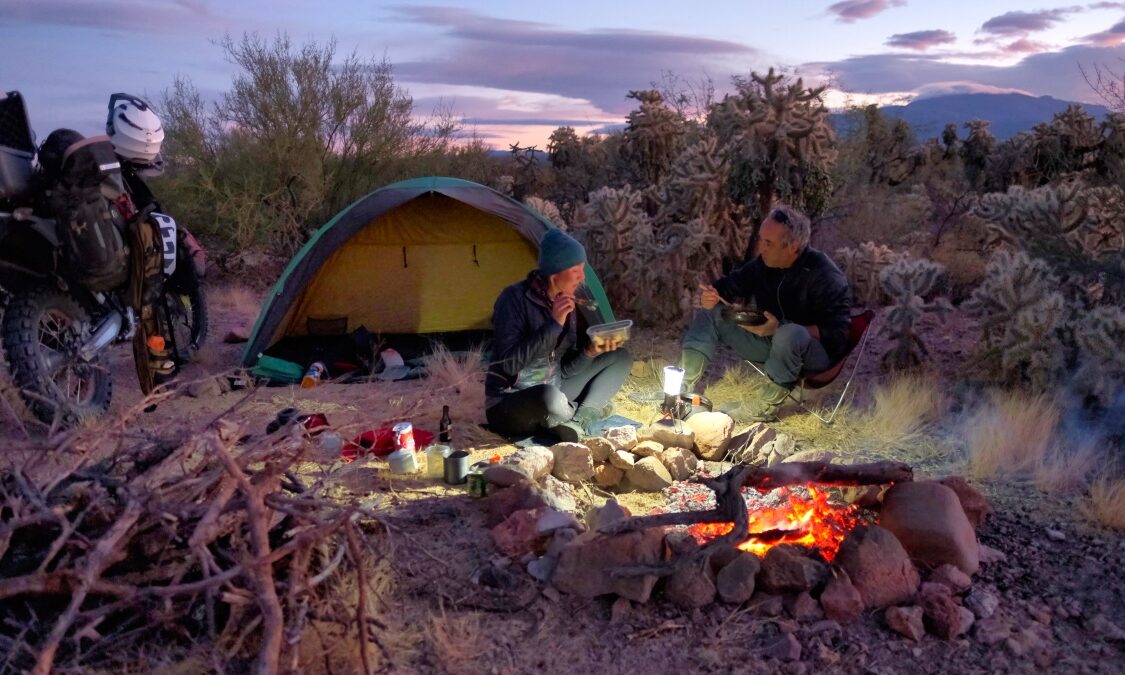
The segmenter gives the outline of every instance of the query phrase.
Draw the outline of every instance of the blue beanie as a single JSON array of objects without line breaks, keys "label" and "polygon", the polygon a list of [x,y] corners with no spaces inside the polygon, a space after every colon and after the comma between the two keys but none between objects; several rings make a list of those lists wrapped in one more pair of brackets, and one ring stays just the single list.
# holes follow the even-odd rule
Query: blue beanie
[{"label": "blue beanie", "polygon": [[538,270],[541,274],[547,277],[579,264],[583,264],[587,262],[586,252],[581,244],[561,230],[555,229],[549,229],[539,244]]}]

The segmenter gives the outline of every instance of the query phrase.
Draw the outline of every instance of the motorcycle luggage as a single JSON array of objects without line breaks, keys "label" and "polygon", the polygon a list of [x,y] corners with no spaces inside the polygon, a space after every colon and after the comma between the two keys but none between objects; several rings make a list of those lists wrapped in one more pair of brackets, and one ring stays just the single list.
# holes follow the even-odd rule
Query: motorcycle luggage
[{"label": "motorcycle luggage", "polygon": [[32,173],[32,160],[35,148],[26,110],[22,96],[17,91],[12,91],[0,98],[0,198],[8,198],[20,195],[27,191]]},{"label": "motorcycle luggage", "polygon": [[106,291],[123,285],[129,277],[128,252],[125,240],[126,222],[115,201],[128,196],[123,193],[119,162],[107,137],[99,136],[80,140],[70,145],[62,155],[52,192],[52,202],[70,270],[75,278],[91,291]]}]

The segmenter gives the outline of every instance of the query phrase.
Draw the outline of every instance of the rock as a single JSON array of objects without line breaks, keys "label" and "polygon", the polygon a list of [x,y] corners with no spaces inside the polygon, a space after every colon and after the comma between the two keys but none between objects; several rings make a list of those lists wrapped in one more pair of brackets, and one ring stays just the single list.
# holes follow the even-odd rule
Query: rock
[{"label": "rock", "polygon": [[629,509],[619,504],[616,499],[607,499],[603,506],[591,508],[587,513],[585,519],[590,530],[596,531],[612,523],[632,516]]},{"label": "rock", "polygon": [[710,566],[705,557],[691,563],[679,567],[665,580],[664,593],[666,598],[678,607],[685,609],[693,609],[707,606],[714,601],[716,594],[716,585],[711,573]]},{"label": "rock", "polygon": [[187,386],[187,394],[194,398],[202,398],[219,396],[224,392],[218,378],[212,377],[208,378],[193,382]]},{"label": "rock", "polygon": [[[733,545],[727,544],[711,551],[710,558],[712,568],[716,573],[736,558],[745,553]],[[760,567],[760,558],[759,560],[759,569]]]},{"label": "rock", "polygon": [[665,446],[653,440],[645,440],[637,443],[632,450],[633,454],[639,457],[655,457],[665,450]]},{"label": "rock", "polygon": [[971,579],[963,572],[958,568],[949,564],[945,564],[940,566],[931,573],[928,579],[929,582],[942,584],[947,587],[954,593],[960,593],[968,589],[971,585]]},{"label": "rock", "polygon": [[1058,542],[1064,542],[1066,539],[1066,535],[1062,531],[1055,529],[1051,529],[1049,528],[1044,531],[1046,535],[1050,540]]},{"label": "rock", "polygon": [[956,634],[958,636],[967,634],[975,621],[975,617],[972,611],[963,606],[958,606],[961,622]]},{"label": "rock", "polygon": [[571,483],[578,483],[593,478],[594,470],[592,454],[589,448],[579,443],[571,443],[566,442],[555,444],[550,449],[554,456],[554,466],[551,474],[561,480]]},{"label": "rock", "polygon": [[890,531],[875,525],[856,527],[842,542],[834,562],[848,574],[852,584],[863,599],[865,608],[880,608],[910,600],[916,593],[919,583],[919,574],[903,547]]},{"label": "rock", "polygon": [[578,529],[568,528],[561,528],[554,531],[551,541],[547,549],[546,555],[552,556],[556,561],[562,549],[577,537],[579,533]]},{"label": "rock", "polygon": [[603,431],[603,436],[613,444],[618,450],[631,450],[638,443],[637,428],[626,424],[626,426],[612,427]]},{"label": "rock", "polygon": [[594,482],[601,487],[614,487],[620,484],[625,475],[625,471],[621,469],[606,463],[598,464],[594,467]]},{"label": "rock", "polygon": [[930,632],[941,638],[949,640],[954,639],[962,634],[965,629],[962,607],[956,603],[946,587],[940,584],[925,583],[919,597],[919,603],[923,609],[924,621]]},{"label": "rock", "polygon": [[951,488],[930,481],[896,483],[885,495],[879,524],[893,533],[912,558],[926,565],[937,566],[948,563],[956,566],[970,576],[979,570],[979,553],[975,532],[962,509],[956,494]]},{"label": "rock", "polygon": [[797,451],[781,460],[784,462],[816,462],[831,463],[835,458],[834,454],[823,449],[814,448],[812,449]]},{"label": "rock", "polygon": [[611,607],[611,614],[610,623],[617,624],[626,621],[632,612],[632,604],[629,599],[622,597],[618,597],[613,603]]},{"label": "rock", "polygon": [[684,423],[694,434],[696,451],[701,458],[714,461],[722,460],[725,456],[731,441],[734,429],[734,420],[728,415],[721,412],[700,412],[687,419]]},{"label": "rock", "polygon": [[792,599],[786,602],[786,609],[795,620],[802,621],[814,621],[822,619],[825,615],[818,601],[811,596],[808,592],[802,592],[795,596],[790,596]]},{"label": "rock", "polygon": [[1114,641],[1125,641],[1125,629],[1113,622],[1103,614],[1097,614],[1087,622],[1087,628],[1101,638]]},{"label": "rock", "polygon": [[629,484],[639,491],[657,492],[672,484],[672,479],[669,473],[657,457],[644,457],[635,464],[627,473]]},{"label": "rock", "polygon": [[577,513],[577,502],[575,490],[573,486],[563,482],[551,475],[546,475],[540,482],[541,490],[547,505],[558,510]]},{"label": "rock", "polygon": [[613,593],[636,602],[647,602],[657,578],[651,575],[620,577],[613,576],[613,572],[622,566],[651,565],[660,562],[663,556],[663,531],[659,528],[648,528],[642,531],[610,536],[591,531],[580,535],[560,552],[559,561],[551,580],[552,585],[562,592],[589,598],[609,593]]},{"label": "rock", "polygon": [[583,525],[579,523],[574,514],[568,512],[564,512],[549,508],[542,510],[536,522],[536,530],[538,534],[542,536],[550,534],[559,529],[566,528],[570,528],[580,531],[585,529]]},{"label": "rock", "polygon": [[550,449],[543,446],[530,446],[521,449],[504,458],[498,463],[488,465],[483,472],[485,478],[489,483],[505,487],[514,485],[520,482],[526,481],[534,483],[552,471],[554,464],[554,454]]},{"label": "rock", "polygon": [[636,461],[636,456],[631,452],[623,450],[616,450],[609,456],[609,462],[615,467],[626,471],[632,468]]},{"label": "rock", "polygon": [[1002,563],[1007,561],[1007,555],[1003,552],[999,550],[983,544],[978,544],[979,563],[984,564]]},{"label": "rock", "polygon": [[801,657],[802,645],[791,632],[782,636],[767,646],[761,656],[767,658],[774,658],[786,662],[798,661]]},{"label": "rock", "polygon": [[763,423],[756,423],[749,428],[745,433],[750,440],[742,454],[739,461],[753,461],[758,459],[766,445],[773,441],[777,436],[777,432]]},{"label": "rock", "polygon": [[695,537],[686,531],[672,531],[665,535],[665,545],[675,558],[694,552],[701,547]]},{"label": "rock", "polygon": [[999,616],[992,616],[985,618],[980,618],[975,624],[974,637],[980,642],[987,645],[993,645],[997,643],[1002,642],[1010,638],[1012,634],[1011,626],[1007,619]]},{"label": "rock", "polygon": [[884,614],[885,621],[891,629],[917,642],[921,640],[925,632],[923,621],[923,609],[917,606],[899,607],[892,606],[887,608]]},{"label": "rock", "polygon": [[679,447],[690,450],[695,444],[694,432],[684,423],[672,420],[660,420],[641,429],[638,433],[639,440],[649,440],[654,441],[666,447]]},{"label": "rock", "polygon": [[773,617],[778,616],[784,611],[783,597],[772,593],[758,592],[751,601],[749,607],[757,616]]},{"label": "rock", "polygon": [[827,579],[829,572],[828,566],[824,562],[808,557],[806,549],[798,546],[783,544],[770,549],[762,561],[761,582],[763,589],[769,592],[794,592],[809,591],[817,587]]},{"label": "rock", "polygon": [[595,463],[608,461],[611,453],[616,450],[614,443],[607,439],[602,437],[589,437],[580,441],[591,450],[592,458]]},{"label": "rock", "polygon": [[860,617],[865,606],[865,602],[859,591],[853,585],[846,571],[838,568],[835,573],[828,581],[825,588],[820,597],[820,602],[826,617],[841,624],[845,624],[854,621]]},{"label": "rock", "polygon": [[778,433],[775,439],[764,445],[760,452],[758,457],[759,461],[764,459],[768,460],[770,466],[777,464],[787,457],[795,453],[797,448],[795,440],[787,434],[782,433]]},{"label": "rock", "polygon": [[999,606],[1000,601],[996,594],[986,588],[978,587],[973,589],[964,599],[964,603],[974,614],[979,619],[985,619],[993,616]]},{"label": "rock", "polygon": [[527,570],[530,576],[541,582],[545,583],[549,581],[557,565],[557,558],[552,556],[543,556],[530,561],[527,565]]},{"label": "rock", "polygon": [[700,461],[691,450],[675,447],[670,447],[659,453],[658,458],[668,471],[673,481],[685,481],[700,470]]},{"label": "rock", "polygon": [[877,510],[881,507],[882,498],[889,486],[871,485],[873,486],[846,486],[840,488],[841,498],[846,502],[854,504],[862,508]]},{"label": "rock", "polygon": [[738,554],[720,569],[716,578],[717,593],[720,599],[724,602],[732,604],[740,604],[750,599],[755,589],[755,579],[761,567],[760,559],[754,554],[735,549]]},{"label": "rock", "polygon": [[503,522],[513,513],[522,509],[533,509],[548,506],[555,506],[546,491],[526,483],[522,483],[492,492],[482,501],[486,516],[486,524],[491,527]]},{"label": "rock", "polygon": [[955,474],[937,481],[954,491],[969,522],[976,529],[983,523],[991,512],[991,507],[986,497],[963,477]]},{"label": "rock", "polygon": [[539,514],[538,510],[520,510],[513,513],[501,523],[497,525],[490,530],[491,539],[499,550],[506,555],[515,558],[534,552],[540,536],[536,529]]}]

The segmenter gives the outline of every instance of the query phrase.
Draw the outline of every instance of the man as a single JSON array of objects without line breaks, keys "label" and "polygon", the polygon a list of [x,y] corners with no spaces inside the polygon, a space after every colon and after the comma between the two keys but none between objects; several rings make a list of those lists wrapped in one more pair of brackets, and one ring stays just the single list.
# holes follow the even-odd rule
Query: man
[{"label": "man", "polygon": [[492,358],[485,381],[487,421],[494,430],[505,436],[521,436],[547,431],[565,441],[576,441],[585,436],[589,426],[609,415],[607,404],[623,383],[633,363],[627,351],[615,342],[597,346],[577,329],[575,294],[585,279],[586,252],[580,243],[560,230],[548,230],[540,244],[538,267],[527,278],[504,289],[495,304],[492,322],[494,331]]},{"label": "man", "polygon": [[[771,421],[802,373],[825,371],[845,353],[850,320],[851,299],[846,277],[827,255],[809,246],[810,220],[794,208],[780,204],[764,219],[759,232],[758,256],[709,285],[701,284],[700,310],[693,318],[682,341],[681,367],[685,369],[685,388],[692,392],[720,343],[728,346],[744,359],[763,365],[768,378],[753,400],[732,413],[744,421]],[[766,320],[759,325],[739,325],[722,318],[722,304],[752,300]]]}]

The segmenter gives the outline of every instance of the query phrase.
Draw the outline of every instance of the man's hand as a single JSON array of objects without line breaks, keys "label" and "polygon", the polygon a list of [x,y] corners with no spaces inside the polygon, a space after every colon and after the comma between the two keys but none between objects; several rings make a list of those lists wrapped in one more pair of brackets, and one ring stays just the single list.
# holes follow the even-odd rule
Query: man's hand
[{"label": "man's hand", "polygon": [[614,340],[592,340],[584,350],[586,355],[591,357],[595,357],[603,353],[614,351],[622,345],[622,341]]},{"label": "man's hand", "polygon": [[762,311],[766,319],[765,323],[756,326],[746,325],[739,325],[743,329],[761,337],[770,337],[776,332],[779,326],[779,322],[777,318],[768,311]]},{"label": "man's hand", "polygon": [[560,326],[565,326],[566,319],[574,309],[575,305],[574,297],[570,295],[560,294],[554,298],[550,312],[552,317]]},{"label": "man's hand", "polygon": [[701,290],[700,305],[703,309],[707,310],[711,309],[720,302],[725,302],[722,298],[719,293],[712,285],[699,283],[699,289]]}]

